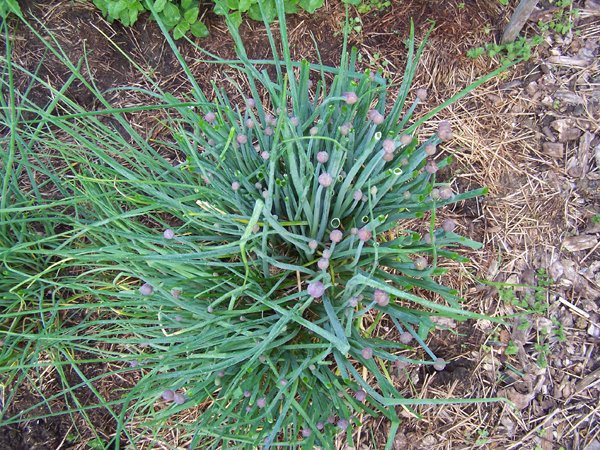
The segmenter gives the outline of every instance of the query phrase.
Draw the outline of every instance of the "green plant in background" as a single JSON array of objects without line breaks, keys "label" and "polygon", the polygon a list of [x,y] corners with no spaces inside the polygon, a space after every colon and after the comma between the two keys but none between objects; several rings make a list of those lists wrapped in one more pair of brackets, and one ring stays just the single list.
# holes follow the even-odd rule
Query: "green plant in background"
[{"label": "green plant in background", "polygon": [[380,11],[390,7],[392,3],[388,0],[342,0],[347,4],[354,6],[359,14],[365,14],[369,13],[373,11]]},{"label": "green plant in background", "polygon": [[[11,61],[9,36],[5,25],[7,51],[2,63],[0,125],[8,151],[2,154],[2,196],[0,208],[0,256],[4,266],[0,315],[1,375],[10,387],[4,402],[11,405],[19,389],[27,389],[50,370],[62,389],[50,394],[38,390],[41,402],[10,417],[0,416],[1,425],[77,412],[93,426],[75,391],[88,390],[118,427],[109,446],[137,445],[145,429],[156,443],[176,422],[181,443],[190,448],[270,448],[279,445],[332,449],[337,435],[344,432],[349,445],[360,414],[385,417],[391,424],[386,449],[391,449],[399,423],[397,405],[485,402],[499,399],[407,399],[393,384],[390,371],[395,364],[424,364],[442,370],[446,363],[424,343],[436,315],[460,320],[490,318],[464,310],[456,292],[434,281],[444,270],[437,264],[440,259],[464,260],[454,249],[460,245],[478,249],[480,244],[457,235],[453,221],[438,222],[436,209],[485,193],[484,189],[459,193],[436,180],[436,172],[450,163],[450,158],[434,159],[437,143],[452,138],[449,123],[441,122],[438,133],[419,143],[415,133],[424,122],[504,69],[497,69],[416,120],[411,116],[427,94],[421,89],[411,98],[411,86],[425,42],[415,49],[412,27],[403,82],[395,96],[380,74],[355,71],[356,51],[347,54],[345,41],[340,68],[292,61],[286,45],[281,56],[271,32],[267,29],[273,60],[249,61],[233,16],[226,15],[239,59],[210,61],[238,69],[248,83],[214,88],[214,99],[209,102],[168,33],[170,25],[149,5],[190,81],[190,93],[177,99],[148,77],[153,90],[138,90],[150,99],[146,106],[115,108],[51,42],[38,37],[73,73],[60,90]],[[125,114],[154,110],[168,132],[154,139],[129,123]],[[42,108],[13,86],[15,70],[51,92],[52,103]],[[96,96],[100,109],[87,112],[65,94],[76,79]],[[137,384],[106,397],[96,386],[105,379],[133,375]],[[282,42],[287,42],[284,2],[276,2]],[[374,330],[385,321],[401,338],[379,338]],[[407,359],[401,352],[415,346],[423,347],[423,360]],[[196,421],[179,421],[177,413],[199,406]],[[415,219],[424,220],[429,231],[421,235],[406,225]],[[99,361],[111,370],[89,373],[84,368]],[[428,290],[435,299],[419,295]]]},{"label": "green plant in background", "polygon": [[[246,13],[250,19],[261,21],[265,20],[269,23],[273,21],[277,16],[276,0],[228,0],[224,2],[215,0],[215,12],[220,15],[229,15],[235,23],[241,21],[241,14]],[[305,11],[312,14],[323,5],[324,0],[284,0],[284,7],[286,14],[293,14],[301,10]]]},{"label": "green plant in background", "polygon": [[131,26],[138,20],[139,14],[149,10],[149,1],[152,2],[154,10],[167,29],[172,30],[174,39],[179,39],[189,32],[194,36],[199,37],[205,37],[209,34],[207,28],[202,22],[198,20],[199,14],[199,4],[198,0],[183,0],[179,1],[169,0],[94,0],[95,7],[98,7],[110,23],[117,20],[125,26]]},{"label": "green plant in background", "polygon": [[21,15],[20,7],[17,0],[0,0],[0,18],[6,19],[10,13],[14,13],[18,15]]},{"label": "green plant in background", "polygon": [[502,64],[510,64],[516,61],[522,60],[526,61],[530,59],[532,49],[541,43],[543,39],[541,36],[537,35],[530,39],[520,37],[513,42],[504,44],[489,43],[482,47],[473,48],[467,51],[467,56],[470,58],[475,59],[480,57],[485,54],[490,58],[499,57]]},{"label": "green plant in background", "polygon": [[565,35],[571,31],[573,26],[573,19],[579,16],[579,9],[572,9],[572,0],[557,0],[554,2],[550,1],[557,7],[557,10],[553,12],[551,21],[539,20],[537,25],[541,32],[544,32],[550,30],[560,34]]}]

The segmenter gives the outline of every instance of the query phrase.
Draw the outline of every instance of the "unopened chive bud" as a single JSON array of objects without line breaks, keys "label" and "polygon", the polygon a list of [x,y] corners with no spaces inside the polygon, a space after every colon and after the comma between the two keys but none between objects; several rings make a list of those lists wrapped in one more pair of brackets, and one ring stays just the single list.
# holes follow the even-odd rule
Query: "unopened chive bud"
[{"label": "unopened chive bud", "polygon": [[288,384],[288,380],[284,378],[282,379],[281,379],[279,383],[280,385],[280,386],[284,387]]},{"label": "unopened chive bud", "polygon": [[175,393],[173,398],[173,402],[178,405],[185,403],[186,399],[186,398],[183,394],[177,393]]},{"label": "unopened chive bud", "polygon": [[361,350],[361,354],[363,358],[367,359],[367,360],[372,358],[373,356],[373,349],[370,347],[365,347]]},{"label": "unopened chive bud", "polygon": [[354,396],[357,401],[361,402],[361,403],[365,401],[367,397],[367,393],[363,389],[359,389],[359,390],[355,392]]},{"label": "unopened chive bud", "polygon": [[345,92],[343,95],[345,101],[348,105],[352,105],[358,102],[358,97],[356,93],[354,92]]},{"label": "unopened chive bud", "polygon": [[445,219],[442,224],[442,229],[446,232],[453,232],[456,227],[456,223],[454,220],[447,218],[449,219]]},{"label": "unopened chive bud", "polygon": [[425,101],[427,97],[428,93],[426,89],[422,88],[418,88],[416,92],[416,97],[421,101]]},{"label": "unopened chive bud", "polygon": [[344,136],[347,136],[350,132],[352,128],[352,125],[349,123],[343,123],[345,124],[341,125],[339,129],[341,134]]},{"label": "unopened chive bud", "polygon": [[436,371],[440,371],[444,370],[447,364],[445,360],[442,358],[436,358],[434,362],[436,363],[433,366]]},{"label": "unopened chive bud", "polygon": [[356,307],[358,304],[359,300],[357,296],[352,296],[348,301],[349,306],[354,307]]},{"label": "unopened chive bud", "polygon": [[262,397],[264,398],[261,398],[257,399],[256,404],[258,408],[264,408],[266,405],[266,398]]},{"label": "unopened chive bud", "polygon": [[384,117],[379,111],[375,110],[370,110],[368,113],[368,119],[370,120],[376,125],[382,124],[385,118]]},{"label": "unopened chive bud", "polygon": [[388,305],[389,303],[389,294],[382,290],[378,289],[374,290],[374,295],[373,299],[378,305],[383,307]]},{"label": "unopened chive bud", "polygon": [[270,156],[269,152],[265,151],[262,151],[260,155],[263,160],[268,160]]},{"label": "unopened chive bud", "polygon": [[204,119],[209,123],[214,123],[216,119],[216,115],[212,112],[209,112],[205,114]]},{"label": "unopened chive bud", "polygon": [[256,234],[257,233],[260,231],[260,226],[257,224],[255,224],[252,229],[252,232]]},{"label": "unopened chive bud", "polygon": [[406,331],[402,333],[401,334],[399,338],[399,339],[402,344],[409,344],[413,339],[413,337],[410,332]]},{"label": "unopened chive bud", "polygon": [[411,198],[411,194],[410,191],[406,191],[403,193],[403,197],[405,200],[409,200]]},{"label": "unopened chive bud", "polygon": [[274,135],[273,134],[273,129],[270,127],[266,127],[264,131],[264,134],[268,136]]},{"label": "unopened chive bud", "polygon": [[245,390],[243,393],[243,395],[245,398],[249,398],[251,396],[251,392],[249,390]]},{"label": "unopened chive bud", "polygon": [[168,240],[173,239],[175,235],[174,231],[171,229],[165,229],[163,233],[163,237]]},{"label": "unopened chive bud", "polygon": [[324,423],[322,422],[317,422],[316,427],[319,431],[323,430],[324,428]]},{"label": "unopened chive bud", "polygon": [[307,288],[307,292],[310,296],[314,298],[318,298],[322,297],[325,291],[325,288],[322,282],[318,281],[312,283],[310,283]]},{"label": "unopened chive bud", "polygon": [[383,149],[385,153],[393,153],[395,149],[395,144],[393,140],[389,139],[385,139],[382,144]]},{"label": "unopened chive bud", "polygon": [[215,145],[215,141],[213,139],[209,139],[207,142],[207,143],[209,146],[213,146]]},{"label": "unopened chive bud", "polygon": [[238,181],[234,181],[233,183],[232,181],[231,187],[233,191],[238,191],[240,189],[241,185]]},{"label": "unopened chive bud", "polygon": [[293,116],[291,117],[290,118],[290,123],[293,127],[297,127],[299,124],[299,119],[297,117]]},{"label": "unopened chive bud", "polygon": [[142,295],[147,296],[151,295],[153,292],[153,287],[152,285],[148,283],[144,283],[139,289],[139,291]]},{"label": "unopened chive bud", "polygon": [[429,160],[426,165],[425,168],[426,171],[430,174],[434,174],[438,171],[438,167],[434,160]]},{"label": "unopened chive bud", "polygon": [[336,420],[335,417],[336,416],[329,416],[327,419],[328,423],[333,424],[334,424]]},{"label": "unopened chive bud", "polygon": [[402,166],[405,166],[409,164],[409,160],[406,158],[402,158],[400,162]]},{"label": "unopened chive bud", "polygon": [[225,372],[222,370],[221,370],[217,372],[217,376],[221,378],[225,375]]},{"label": "unopened chive bud", "polygon": [[325,258],[322,258],[318,260],[317,265],[318,266],[320,270],[326,270],[329,266],[329,259]]},{"label": "unopened chive bud", "polygon": [[348,428],[349,424],[348,420],[344,419],[340,419],[337,423],[337,425],[341,430],[345,430]]},{"label": "unopened chive bud", "polygon": [[318,128],[316,127],[311,127],[309,131],[309,134],[312,136],[314,136],[318,134]]},{"label": "unopened chive bud", "polygon": [[162,392],[161,396],[165,401],[173,401],[175,394],[176,393],[172,390],[168,389]]},{"label": "unopened chive bud", "polygon": [[436,145],[432,144],[427,144],[424,149],[425,154],[429,156],[434,156],[437,150],[437,149]]},{"label": "unopened chive bud", "polygon": [[375,196],[377,194],[378,190],[377,186],[372,186],[369,191],[372,196]]},{"label": "unopened chive bud", "polygon": [[352,227],[350,231],[351,235],[357,235],[358,231],[358,228],[354,227]]},{"label": "unopened chive bud", "polygon": [[384,152],[383,156],[382,154],[382,159],[387,162],[393,161],[394,157],[393,153],[390,153]]},{"label": "unopened chive bud", "polygon": [[371,231],[370,231],[364,227],[363,227],[359,229],[357,234],[359,239],[364,242],[369,240],[372,238],[372,234]]},{"label": "unopened chive bud", "polygon": [[265,115],[265,121],[267,125],[270,125],[275,126],[277,121],[275,117],[271,114],[269,113]]},{"label": "unopened chive bud", "polygon": [[207,312],[210,313],[211,313],[215,310],[214,309],[212,306],[208,306],[207,308]]},{"label": "unopened chive bud", "polygon": [[318,246],[318,242],[315,240],[311,240],[308,245],[311,250],[315,250]]},{"label": "unopened chive bud", "polygon": [[301,432],[302,436],[302,437],[306,438],[310,437],[312,433],[310,429],[308,428],[303,428]]},{"label": "unopened chive bud", "polygon": [[431,244],[432,240],[431,239],[431,235],[428,233],[426,233],[423,237],[423,242],[427,244]]},{"label": "unopened chive bud", "polygon": [[239,145],[246,144],[248,140],[247,136],[243,134],[241,134],[236,137],[236,140]]},{"label": "unopened chive bud", "polygon": [[173,298],[178,299],[180,298],[182,291],[183,290],[179,289],[173,288],[175,289],[171,289],[170,293]]},{"label": "unopened chive bud", "polygon": [[258,182],[255,183],[255,188],[259,190],[262,189],[263,185],[262,187],[262,183]]},{"label": "unopened chive bud", "polygon": [[246,127],[251,129],[254,128],[254,121],[251,119],[249,118],[245,121]]},{"label": "unopened chive bud", "polygon": [[355,201],[359,201],[361,200],[363,195],[361,191],[360,190],[356,190],[353,194],[353,198]]},{"label": "unopened chive bud", "polygon": [[433,188],[430,194],[431,198],[435,200],[439,200],[441,198],[440,195],[440,190],[437,188]]},{"label": "unopened chive bud", "polygon": [[326,164],[329,159],[329,154],[325,151],[321,151],[317,153],[317,161],[322,164]]},{"label": "unopened chive bud", "polygon": [[343,235],[342,231],[338,230],[333,230],[330,234],[330,240],[334,243],[339,243],[343,239]]},{"label": "unopened chive bud", "polygon": [[427,268],[428,262],[426,258],[424,257],[418,257],[413,262],[415,269],[419,270],[423,270]]},{"label": "unopened chive bud", "polygon": [[268,190],[264,190],[262,193],[263,198],[265,198],[265,199],[269,196],[269,192]]},{"label": "unopened chive bud", "polygon": [[446,200],[450,199],[453,195],[453,193],[452,189],[448,187],[443,187],[445,188],[440,189],[440,198]]},{"label": "unopened chive bud", "polygon": [[328,249],[324,249],[322,253],[322,256],[325,258],[329,259],[331,256],[331,251]]},{"label": "unopened chive bud", "polygon": [[332,184],[333,180],[332,176],[329,173],[325,172],[318,177],[319,184],[324,187],[328,187]]},{"label": "unopened chive bud", "polygon": [[256,105],[256,103],[254,99],[252,98],[247,98],[246,101],[246,106],[249,108],[254,108]]},{"label": "unopened chive bud", "polygon": [[412,141],[412,137],[409,135],[402,135],[400,138],[400,142],[403,146],[407,146],[411,144]]},{"label": "unopened chive bud", "polygon": [[439,138],[443,141],[447,141],[451,140],[453,136],[452,129],[450,122],[446,121],[442,121],[438,126],[438,131],[437,133]]}]

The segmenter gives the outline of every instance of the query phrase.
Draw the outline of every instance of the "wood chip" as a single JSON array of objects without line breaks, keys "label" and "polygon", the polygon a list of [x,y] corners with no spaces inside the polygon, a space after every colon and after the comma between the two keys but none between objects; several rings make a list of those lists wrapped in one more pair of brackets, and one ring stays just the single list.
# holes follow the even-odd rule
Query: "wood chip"
[{"label": "wood chip", "polygon": [[547,59],[548,63],[554,64],[562,66],[587,68],[591,64],[592,60],[588,58],[580,57],[575,57],[560,55],[555,55],[557,56],[552,56]]},{"label": "wood chip", "polygon": [[570,119],[558,119],[550,123],[550,126],[554,129],[559,133],[558,140],[561,142],[566,142],[577,139],[581,136],[582,132],[581,130],[575,127],[575,122]]},{"label": "wood chip", "polygon": [[563,241],[563,246],[567,251],[574,252],[589,249],[594,247],[598,243],[598,239],[594,236],[590,235],[580,235],[567,238]]},{"label": "wood chip", "polygon": [[568,91],[558,91],[554,93],[554,97],[562,102],[569,104],[578,105],[583,105],[587,103],[584,98],[572,92]]},{"label": "wood chip", "polygon": [[564,155],[564,144],[562,143],[544,142],[542,146],[543,153],[553,158],[562,158]]}]

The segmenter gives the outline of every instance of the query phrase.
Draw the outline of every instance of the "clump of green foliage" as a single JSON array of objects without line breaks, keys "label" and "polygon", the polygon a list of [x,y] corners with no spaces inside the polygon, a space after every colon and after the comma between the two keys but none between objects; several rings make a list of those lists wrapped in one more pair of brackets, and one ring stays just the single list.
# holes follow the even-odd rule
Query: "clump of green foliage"
[{"label": "clump of green foliage", "polygon": [[573,24],[573,18],[578,17],[580,10],[572,8],[572,0],[557,0],[554,2],[550,1],[558,8],[553,13],[551,20],[547,22],[540,19],[537,25],[541,32],[551,30],[559,34],[566,35],[572,30]]},{"label": "clump of green foliage", "polygon": [[505,65],[510,64],[516,61],[526,61],[530,59],[533,48],[541,43],[543,40],[542,36],[536,35],[531,40],[524,37],[520,37],[513,42],[504,44],[489,43],[482,47],[473,48],[467,51],[467,56],[470,58],[475,59],[485,54],[490,58],[496,57],[500,58],[501,63]]},{"label": "clump of green foliage", "polygon": [[[495,71],[415,120],[413,114],[427,94],[424,90],[412,91],[412,83],[425,42],[415,48],[412,28],[403,82],[393,97],[386,80],[376,73],[356,71],[357,52],[343,49],[340,67],[292,61],[287,45],[280,52],[269,29],[272,60],[249,61],[233,16],[226,15],[239,58],[225,61],[210,55],[212,62],[239,70],[246,83],[213,88],[211,100],[199,86],[157,11],[152,11],[189,79],[189,92],[176,99],[140,68],[152,88],[138,91],[150,99],[147,105],[117,109],[81,72],[50,40],[40,39],[72,72],[72,78],[59,90],[11,61],[9,32],[0,80],[0,128],[7,151],[1,155],[0,254],[4,272],[0,302],[0,373],[9,387],[4,401],[8,405],[46,371],[53,373],[60,392],[45,395],[38,405],[1,419],[3,426],[65,412],[87,414],[77,395],[82,389],[92,393],[117,428],[106,448],[136,447],[149,436],[157,446],[179,412],[199,406],[194,422],[177,421],[178,434],[189,449],[278,447],[333,449],[340,432],[350,444],[361,414],[383,417],[391,423],[386,449],[391,449],[400,421],[397,407],[433,403],[491,401],[487,399],[426,400],[400,391],[388,373],[394,364],[423,364],[441,371],[446,363],[425,344],[435,315],[459,320],[488,318],[463,309],[456,291],[438,283],[441,259],[464,260],[455,250],[459,245],[478,249],[481,245],[457,234],[453,221],[437,222],[436,209],[486,193],[484,189],[457,193],[435,177],[452,159],[435,157],[437,143],[452,138],[449,124],[442,122],[437,133],[419,142],[416,130],[435,114],[499,73]],[[42,107],[13,84],[15,71],[49,90],[52,101]],[[68,85],[76,79],[96,96],[99,107],[89,112],[68,97]],[[129,123],[129,115],[154,110],[164,131],[159,136]],[[97,385],[124,375],[136,380],[136,385],[107,394]],[[282,42],[287,42],[284,1],[276,3]],[[374,330],[384,320],[402,339],[376,336]],[[90,373],[84,367],[100,361],[109,370]],[[423,348],[422,360],[405,356],[414,346]],[[421,234],[408,226],[421,219],[428,230]],[[65,408],[56,411],[57,398]]]},{"label": "clump of green foliage", "polygon": [[373,11],[381,11],[391,6],[391,2],[388,0],[344,0],[344,3],[354,6],[359,14],[365,14],[369,13]]}]

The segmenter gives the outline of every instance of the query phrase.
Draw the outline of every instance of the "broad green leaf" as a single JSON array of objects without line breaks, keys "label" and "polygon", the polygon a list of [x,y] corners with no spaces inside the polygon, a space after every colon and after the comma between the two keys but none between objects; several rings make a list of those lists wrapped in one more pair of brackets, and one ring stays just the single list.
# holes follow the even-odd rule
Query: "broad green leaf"
[{"label": "broad green leaf", "polygon": [[298,5],[298,0],[285,0],[284,3],[284,10],[286,14],[294,14],[298,12],[298,8],[297,3]]},{"label": "broad green leaf", "polygon": [[254,0],[239,0],[239,4],[237,9],[242,12],[247,12],[252,5],[253,1]]},{"label": "broad green leaf", "polygon": [[175,40],[177,40],[183,37],[187,32],[190,28],[190,24],[189,23],[185,21],[181,21],[180,23],[176,25],[173,31],[173,36]]},{"label": "broad green leaf", "polygon": [[313,13],[323,5],[324,1],[325,0],[300,0],[297,4],[309,13]]},{"label": "broad green leaf", "polygon": [[206,26],[206,25],[199,21],[197,21],[190,26],[190,30],[193,36],[202,38],[208,36],[209,34],[208,30]]},{"label": "broad green leaf", "polygon": [[161,17],[165,24],[168,28],[172,28],[176,26],[181,20],[181,15],[178,7],[171,3],[167,3],[164,9],[161,14]]},{"label": "broad green leaf", "polygon": [[238,29],[242,22],[242,16],[240,11],[236,11],[236,12],[231,13],[230,18],[235,27]]},{"label": "broad green leaf", "polygon": [[226,15],[228,12],[228,8],[224,0],[214,0],[215,5],[213,11],[214,9],[215,14],[220,15]]},{"label": "broad green leaf", "polygon": [[[194,5],[194,0],[182,0],[181,3],[181,8],[185,10],[189,9],[190,8]],[[197,2],[196,3],[197,5]]]},{"label": "broad green leaf", "polygon": [[167,0],[156,0],[153,6],[156,12],[162,12],[165,7],[166,3],[167,5]]},{"label": "broad green leaf", "polygon": [[11,12],[17,15],[22,15],[22,12],[19,5],[16,0],[5,0],[8,7],[9,12]]},{"label": "broad green leaf", "polygon": [[199,12],[199,8],[197,7],[193,7],[189,9],[187,9],[184,13],[184,19],[190,24],[192,24],[196,22],[198,18]]}]

